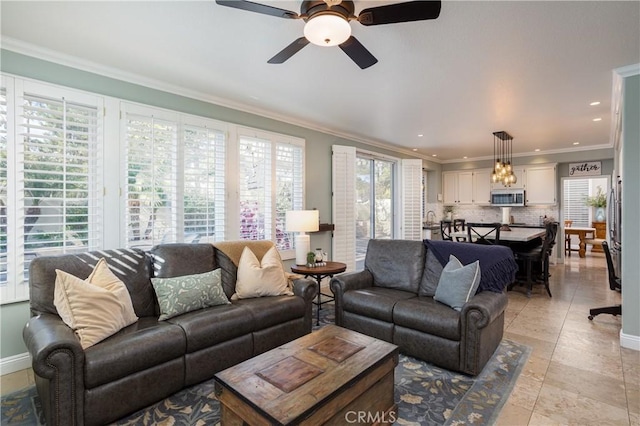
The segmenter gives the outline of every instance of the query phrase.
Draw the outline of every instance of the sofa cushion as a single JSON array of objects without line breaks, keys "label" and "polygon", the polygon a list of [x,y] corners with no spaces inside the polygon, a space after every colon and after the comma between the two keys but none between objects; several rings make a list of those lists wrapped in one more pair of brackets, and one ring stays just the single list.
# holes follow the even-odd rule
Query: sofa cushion
[{"label": "sofa cushion", "polygon": [[304,318],[306,310],[305,300],[300,297],[292,296],[275,296],[269,297],[242,299],[234,301],[232,303],[249,311],[253,321],[253,331],[260,330],[298,318]]},{"label": "sofa cushion", "polygon": [[443,304],[439,303],[430,297],[419,297],[410,299],[397,301],[393,311],[393,320],[396,325],[420,331],[424,333],[437,336],[451,340],[459,341],[461,338],[460,313]]},{"label": "sofa cushion", "polygon": [[293,293],[288,287],[288,280],[285,274],[281,259],[276,247],[274,246],[265,253],[261,260],[258,260],[250,248],[245,246],[239,261],[237,272],[236,292],[233,298],[245,299],[266,296],[292,295]]},{"label": "sofa cushion", "polygon": [[235,292],[237,276],[237,269],[241,255],[245,247],[249,247],[256,256],[258,260],[261,260],[265,253],[274,246],[273,242],[265,240],[259,240],[255,241],[249,240],[240,240],[238,241],[226,241],[213,243],[215,250],[216,261],[222,270],[222,283],[226,296],[230,299]]},{"label": "sofa cushion", "polygon": [[183,329],[186,336],[186,352],[191,353],[225,342],[252,332],[254,328],[253,318],[248,310],[236,305],[230,304],[225,304],[190,312],[182,315],[176,316],[168,320],[171,323],[179,326]]},{"label": "sofa cushion", "polygon": [[439,283],[434,296],[434,300],[445,304],[456,310],[460,311],[462,308],[475,294],[479,284],[481,274],[479,264],[479,260],[464,266],[455,256],[451,255],[449,261],[442,272]]},{"label": "sofa cushion", "polygon": [[86,388],[93,388],[105,384],[183,356],[186,349],[186,340],[183,330],[178,326],[165,322],[158,322],[155,317],[143,317],[136,322],[96,345],[89,348],[85,351],[85,361],[84,384]]},{"label": "sofa cushion", "polygon": [[105,260],[101,259],[87,279],[83,280],[71,274],[58,270],[55,282],[54,303],[62,319],[75,333],[78,338],[83,350],[101,341],[134,322],[138,319],[134,312],[130,297],[125,285],[110,272]]},{"label": "sofa cushion", "polygon": [[372,273],[374,280],[374,286],[395,289],[412,292],[417,294],[423,273],[425,258],[425,248],[423,242],[419,241],[397,240],[383,240],[371,239],[368,244],[364,267]]},{"label": "sofa cushion", "polygon": [[31,314],[36,315],[42,313],[58,314],[54,304],[54,285],[56,277],[56,268],[78,277],[87,277],[93,270],[98,261],[102,258],[106,259],[111,271],[125,284],[129,292],[135,312],[138,317],[155,316],[155,294],[150,281],[150,259],[144,252],[138,249],[119,249],[115,250],[103,250],[70,255],[35,257],[30,264],[29,283]]},{"label": "sofa cushion", "polygon": [[162,321],[178,315],[207,307],[230,303],[223,290],[220,282],[221,272],[219,268],[218,269],[200,274],[196,274],[170,278],[150,278],[155,289],[160,309],[160,313],[159,320]]},{"label": "sofa cushion", "polygon": [[196,244],[176,243],[174,244],[161,244],[153,247],[149,252],[153,262],[153,277],[166,278],[197,274],[208,272],[217,268],[213,246],[210,244]]},{"label": "sofa cushion", "polygon": [[400,300],[404,300],[417,297],[415,293],[394,289],[375,287],[361,289],[348,291],[343,294],[343,310],[346,312],[351,312],[362,316],[369,317],[388,322],[392,322],[393,312],[395,304]]},{"label": "sofa cushion", "polygon": [[435,293],[443,268],[443,266],[437,258],[432,250],[426,249],[425,264],[424,271],[419,288],[419,296],[433,297]]}]

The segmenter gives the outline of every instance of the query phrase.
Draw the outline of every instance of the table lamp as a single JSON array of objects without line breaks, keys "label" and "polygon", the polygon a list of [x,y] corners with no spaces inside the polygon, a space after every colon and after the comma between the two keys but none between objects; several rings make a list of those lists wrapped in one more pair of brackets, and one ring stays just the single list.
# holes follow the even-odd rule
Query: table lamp
[{"label": "table lamp", "polygon": [[286,211],[286,232],[297,232],[294,240],[296,257],[296,265],[306,265],[306,256],[310,249],[310,237],[305,233],[307,232],[319,231],[319,210],[297,210],[293,211]]}]

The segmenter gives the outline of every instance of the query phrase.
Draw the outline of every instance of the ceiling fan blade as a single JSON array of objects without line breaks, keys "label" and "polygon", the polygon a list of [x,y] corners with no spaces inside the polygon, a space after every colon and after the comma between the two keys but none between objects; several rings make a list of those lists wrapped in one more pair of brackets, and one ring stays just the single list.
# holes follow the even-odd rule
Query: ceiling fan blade
[{"label": "ceiling fan blade", "polygon": [[216,3],[220,5],[249,11],[283,18],[293,19],[297,19],[301,17],[297,13],[283,9],[261,4],[243,0],[216,0]]},{"label": "ceiling fan blade", "polygon": [[300,37],[293,42],[269,60],[268,63],[273,64],[279,64],[283,63],[296,53],[310,43],[305,37]]},{"label": "ceiling fan blade", "polygon": [[410,2],[399,3],[365,9],[361,11],[357,19],[361,24],[366,26],[395,23],[435,19],[439,16],[441,9],[441,1],[414,1]]},{"label": "ceiling fan blade", "polygon": [[343,43],[338,46],[362,69],[365,69],[373,65],[379,61],[354,37],[352,36]]}]

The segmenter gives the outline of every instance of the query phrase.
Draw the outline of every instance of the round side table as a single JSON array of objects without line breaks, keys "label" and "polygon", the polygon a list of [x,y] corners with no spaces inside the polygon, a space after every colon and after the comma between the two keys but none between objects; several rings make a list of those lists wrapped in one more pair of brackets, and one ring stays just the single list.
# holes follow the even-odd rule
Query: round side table
[{"label": "round side table", "polygon": [[[347,266],[346,264],[339,262],[331,262],[326,262],[326,266],[308,267],[304,265],[295,265],[291,266],[291,272],[303,275],[305,278],[312,276],[316,279],[318,286],[317,301],[311,303],[317,306],[317,320],[316,325],[319,325],[319,321],[320,311],[323,304],[328,303],[334,300],[334,296],[322,293],[321,288],[321,280],[328,277],[331,278],[335,274],[341,273],[345,271]],[[321,300],[323,295],[326,300]]]}]

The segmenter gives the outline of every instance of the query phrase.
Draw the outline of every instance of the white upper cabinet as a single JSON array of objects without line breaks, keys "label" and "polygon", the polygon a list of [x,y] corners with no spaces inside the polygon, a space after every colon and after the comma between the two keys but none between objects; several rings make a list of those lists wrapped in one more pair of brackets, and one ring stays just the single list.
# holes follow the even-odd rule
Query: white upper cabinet
[{"label": "white upper cabinet", "polygon": [[[491,177],[492,169],[477,169],[461,171],[449,171],[443,172],[443,200],[445,205],[490,205],[490,194],[492,189],[502,189],[506,187],[501,183],[491,183]],[[557,205],[557,165],[553,163],[527,166],[515,166],[513,170],[518,181],[509,188],[520,189],[525,189],[526,205]]]},{"label": "white upper cabinet", "polygon": [[555,205],[557,202],[557,187],[556,164],[542,164],[544,165],[528,166],[525,169],[525,193],[526,205]]},{"label": "white upper cabinet", "polygon": [[443,201],[445,205],[450,205],[473,204],[473,171],[452,171],[450,172],[443,172]]},{"label": "white upper cabinet", "polygon": [[480,169],[478,170],[474,170],[473,175],[473,203],[477,205],[490,205],[490,193],[492,188],[491,175],[492,169]]}]

